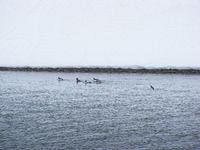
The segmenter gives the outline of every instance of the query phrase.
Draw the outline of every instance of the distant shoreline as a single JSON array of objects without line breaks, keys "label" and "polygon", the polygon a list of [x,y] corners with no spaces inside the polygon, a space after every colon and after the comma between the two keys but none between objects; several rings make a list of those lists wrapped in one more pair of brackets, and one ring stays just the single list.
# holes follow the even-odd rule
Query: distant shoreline
[{"label": "distant shoreline", "polygon": [[76,73],[139,73],[162,74],[200,74],[200,69],[169,69],[159,69],[161,68],[151,69],[141,68],[137,69],[127,68],[122,68],[106,67],[108,68],[100,67],[61,67],[54,68],[52,67],[0,67],[0,71],[16,71],[35,72],[57,72]]}]

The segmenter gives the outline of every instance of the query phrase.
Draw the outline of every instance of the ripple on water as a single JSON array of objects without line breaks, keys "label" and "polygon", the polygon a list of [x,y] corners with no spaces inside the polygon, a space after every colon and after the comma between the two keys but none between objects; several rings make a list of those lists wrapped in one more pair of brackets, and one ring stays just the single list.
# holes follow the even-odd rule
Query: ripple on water
[{"label": "ripple on water", "polygon": [[[144,75],[138,74],[89,74],[83,73],[77,74],[69,73],[58,74],[67,80],[64,82],[57,82],[58,73],[42,73],[10,72],[0,72],[1,79],[0,84],[0,149],[84,149],[94,149],[98,150],[107,149],[115,150],[128,149],[200,149],[200,103],[199,99],[200,95],[200,77],[193,75],[184,76],[180,75],[158,75],[148,74]],[[103,80],[103,84],[93,84],[89,85],[81,84],[76,84],[74,81],[77,76],[82,79],[92,79],[94,76]],[[155,86],[155,90],[153,92],[149,86],[151,84]]]}]

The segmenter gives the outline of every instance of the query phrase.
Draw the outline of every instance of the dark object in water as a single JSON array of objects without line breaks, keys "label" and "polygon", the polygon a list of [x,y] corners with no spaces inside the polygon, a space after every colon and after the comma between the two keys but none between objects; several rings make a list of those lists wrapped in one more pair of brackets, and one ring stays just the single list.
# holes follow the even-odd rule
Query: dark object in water
[{"label": "dark object in water", "polygon": [[64,81],[64,79],[60,77],[58,77],[58,81]]},{"label": "dark object in water", "polygon": [[76,78],[76,83],[83,82],[78,78]]},{"label": "dark object in water", "polygon": [[102,83],[102,81],[96,78],[93,78],[93,81],[98,84]]},{"label": "dark object in water", "polygon": [[85,84],[91,84],[93,82],[85,80]]},{"label": "dark object in water", "polygon": [[94,78],[92,79],[96,81],[100,79]]},{"label": "dark object in water", "polygon": [[154,88],[151,84],[150,86],[153,91],[154,89]]}]

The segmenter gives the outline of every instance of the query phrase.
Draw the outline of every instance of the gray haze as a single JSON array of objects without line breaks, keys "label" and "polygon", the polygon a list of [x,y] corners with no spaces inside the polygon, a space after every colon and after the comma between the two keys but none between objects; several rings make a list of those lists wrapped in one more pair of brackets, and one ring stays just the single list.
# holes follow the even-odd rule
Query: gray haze
[{"label": "gray haze", "polygon": [[105,0],[0,0],[0,65],[3,66],[98,66],[129,66],[133,65],[150,66],[200,66],[200,0]]}]

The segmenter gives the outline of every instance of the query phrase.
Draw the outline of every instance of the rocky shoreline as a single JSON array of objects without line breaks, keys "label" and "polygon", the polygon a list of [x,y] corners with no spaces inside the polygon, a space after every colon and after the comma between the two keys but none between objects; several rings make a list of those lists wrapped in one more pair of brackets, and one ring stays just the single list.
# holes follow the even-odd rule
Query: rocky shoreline
[{"label": "rocky shoreline", "polygon": [[161,74],[200,74],[200,69],[148,69],[144,68],[140,69],[124,68],[115,68],[109,67],[105,68],[101,67],[70,67],[64,68],[60,67],[56,68],[46,67],[0,67],[0,71],[17,71],[36,72],[58,72],[77,73],[115,73],[142,73]]}]

